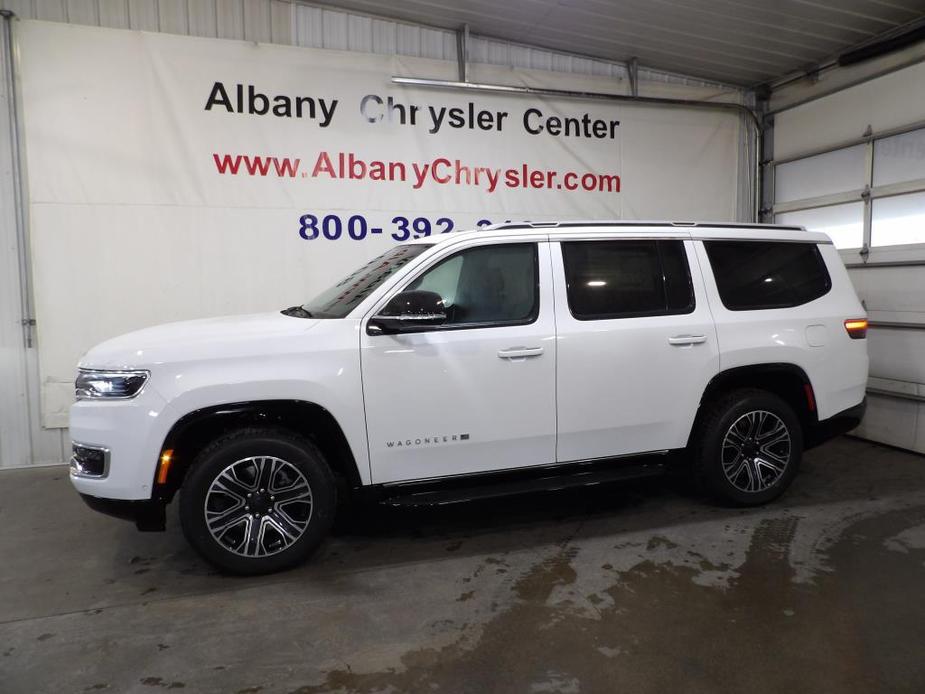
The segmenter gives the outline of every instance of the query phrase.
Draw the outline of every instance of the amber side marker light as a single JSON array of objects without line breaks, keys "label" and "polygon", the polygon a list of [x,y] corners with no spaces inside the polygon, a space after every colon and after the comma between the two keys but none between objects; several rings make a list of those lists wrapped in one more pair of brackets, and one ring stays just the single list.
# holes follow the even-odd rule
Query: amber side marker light
[{"label": "amber side marker light", "polygon": [[807,403],[808,410],[811,412],[815,412],[816,408],[814,393],[812,386],[807,382],[804,386],[804,391]]},{"label": "amber side marker light", "polygon": [[166,484],[168,479],[169,470],[173,459],[173,450],[169,449],[162,452],[159,463],[157,478],[157,484]]},{"label": "amber side marker light", "polygon": [[866,337],[868,326],[868,319],[849,319],[844,321],[845,328],[849,336],[854,339],[862,339]]}]

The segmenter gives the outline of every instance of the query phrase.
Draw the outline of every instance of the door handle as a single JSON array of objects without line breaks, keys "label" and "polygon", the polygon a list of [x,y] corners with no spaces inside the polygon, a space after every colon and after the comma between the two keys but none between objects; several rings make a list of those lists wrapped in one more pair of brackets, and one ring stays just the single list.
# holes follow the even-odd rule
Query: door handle
[{"label": "door handle", "polygon": [[668,338],[668,344],[680,346],[705,343],[707,339],[705,335],[676,335]]},{"label": "door handle", "polygon": [[543,354],[544,348],[542,347],[534,347],[530,348],[526,347],[514,347],[512,348],[504,349],[497,351],[498,357],[505,359],[522,359],[522,358],[539,356]]}]

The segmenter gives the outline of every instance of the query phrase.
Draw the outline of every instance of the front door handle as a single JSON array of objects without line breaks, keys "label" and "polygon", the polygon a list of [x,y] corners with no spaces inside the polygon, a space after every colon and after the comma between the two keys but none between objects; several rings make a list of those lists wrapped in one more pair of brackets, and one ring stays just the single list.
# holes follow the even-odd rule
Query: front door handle
[{"label": "front door handle", "polygon": [[676,335],[668,338],[668,344],[682,346],[687,345],[700,344],[706,342],[706,335]]},{"label": "front door handle", "polygon": [[503,359],[522,359],[528,357],[540,356],[544,351],[543,347],[512,347],[514,348],[502,349],[497,352],[498,356]]}]

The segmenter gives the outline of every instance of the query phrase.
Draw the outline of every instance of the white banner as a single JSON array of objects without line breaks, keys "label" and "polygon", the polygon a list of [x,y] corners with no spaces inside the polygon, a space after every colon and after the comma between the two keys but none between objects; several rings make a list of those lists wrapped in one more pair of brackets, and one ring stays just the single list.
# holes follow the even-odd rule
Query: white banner
[{"label": "white banner", "polygon": [[[615,218],[734,219],[736,207],[739,119],[714,112],[615,106],[601,102],[417,89],[391,85],[393,74],[453,78],[454,65],[443,62],[113,30],[28,21],[18,26],[30,204],[30,222],[45,425],[65,426],[76,361],[94,343],[123,332],[156,323],[212,315],[277,309],[303,302],[362,262],[402,239],[512,220]],[[565,80],[583,89],[614,90],[613,81],[476,67],[481,77],[511,83]]]}]

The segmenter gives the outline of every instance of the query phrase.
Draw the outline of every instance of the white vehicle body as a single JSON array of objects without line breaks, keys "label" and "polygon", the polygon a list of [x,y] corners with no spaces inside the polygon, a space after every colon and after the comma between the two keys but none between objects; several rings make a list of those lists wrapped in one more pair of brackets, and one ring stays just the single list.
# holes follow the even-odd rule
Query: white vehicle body
[{"label": "white vehicle body", "polygon": [[[844,321],[866,316],[836,251],[827,236],[799,229],[766,226],[614,222],[581,224],[515,225],[412,241],[427,248],[389,277],[341,319],[298,318],[278,313],[183,322],[146,329],[105,342],[89,351],[79,363],[82,370],[150,372],[141,392],[129,399],[81,399],[70,410],[70,433],[75,444],[106,450],[105,474],[88,475],[73,467],[71,481],[82,495],[112,500],[141,501],[154,498],[159,462],[178,423],[198,413],[260,402],[302,402],[327,412],[342,432],[359,486],[382,485],[683,449],[687,446],[705,393],[718,376],[756,365],[784,365],[804,375],[813,422],[823,422],[864,402],[868,365],[866,341],[850,338]],[[434,264],[467,248],[516,243],[536,244],[539,306],[534,319],[525,324],[378,335],[368,324],[389,301]],[[683,313],[581,321],[570,312],[562,244],[580,241],[654,240],[673,240],[683,244],[693,296],[693,308]],[[720,240],[765,241],[816,245],[824,262],[832,287],[820,297],[792,308],[733,311],[724,306],[704,243]]]}]

